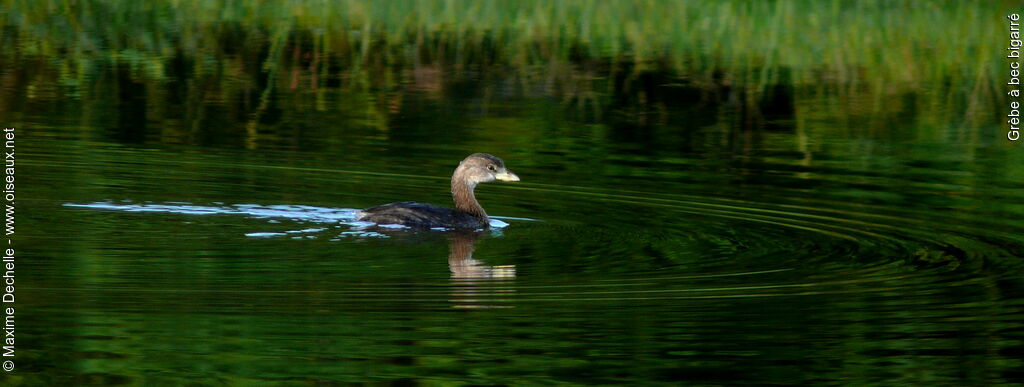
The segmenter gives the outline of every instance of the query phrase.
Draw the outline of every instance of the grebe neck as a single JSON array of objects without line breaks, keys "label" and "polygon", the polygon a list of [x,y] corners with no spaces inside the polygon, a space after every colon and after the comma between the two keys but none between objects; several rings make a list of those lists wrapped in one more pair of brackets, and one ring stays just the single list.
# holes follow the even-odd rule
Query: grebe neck
[{"label": "grebe neck", "polygon": [[451,190],[456,209],[470,214],[480,219],[486,224],[488,220],[487,214],[475,198],[474,189],[477,184],[469,182],[467,178],[466,180],[458,170],[453,176],[451,184]]}]

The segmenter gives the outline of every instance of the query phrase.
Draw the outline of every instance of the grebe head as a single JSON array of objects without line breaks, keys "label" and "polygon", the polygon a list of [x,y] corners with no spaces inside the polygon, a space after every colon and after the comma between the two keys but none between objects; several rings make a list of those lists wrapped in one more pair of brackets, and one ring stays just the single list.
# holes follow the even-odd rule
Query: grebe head
[{"label": "grebe head", "polygon": [[481,153],[476,153],[469,156],[461,162],[457,168],[453,177],[455,179],[460,179],[473,186],[479,183],[491,182],[496,180],[505,181],[520,181],[519,177],[507,169],[501,159],[489,154]]}]

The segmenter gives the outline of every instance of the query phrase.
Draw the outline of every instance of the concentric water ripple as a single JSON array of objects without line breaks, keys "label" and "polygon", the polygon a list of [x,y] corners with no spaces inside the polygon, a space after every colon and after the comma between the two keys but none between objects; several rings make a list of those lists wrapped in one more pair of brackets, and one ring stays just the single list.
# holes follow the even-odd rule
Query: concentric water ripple
[{"label": "concentric water ripple", "polygon": [[[626,170],[598,177],[552,178],[558,170],[510,166],[524,181],[478,187],[480,203],[508,227],[481,233],[429,232],[373,227],[354,222],[355,209],[393,201],[411,200],[446,205],[449,166],[375,165],[356,159],[257,159],[235,153],[168,154],[160,150],[87,148],[90,158],[26,151],[26,185],[38,191],[24,194],[25,230],[46,230],[29,234],[34,258],[21,266],[36,275],[18,287],[31,309],[46,315],[47,332],[35,332],[77,358],[146,358],[156,344],[129,339],[142,336],[170,346],[164,357],[185,350],[182,368],[200,361],[231,368],[230,355],[248,359],[271,348],[300,355],[317,354],[318,367],[427,367],[417,373],[435,373],[431,361],[462,366],[496,358],[473,370],[550,369],[552,359],[587,359],[586,363],[554,367],[582,373],[628,363],[630,368],[666,372],[679,364],[755,372],[792,368],[795,360],[815,370],[820,364],[913,374],[922,361],[941,369],[965,362],[998,362],[1005,375],[1024,366],[1015,359],[1024,325],[1020,259],[1022,229],[1013,207],[985,206],[944,184],[914,184],[917,197],[952,197],[942,205],[846,199],[847,193],[818,189],[813,196],[787,186],[858,181],[857,189],[881,191],[878,185],[892,183],[884,174],[832,169],[825,178],[805,168],[802,181],[757,182],[734,188],[711,173],[684,180],[646,181],[675,176],[667,172]],[[44,182],[80,180],[73,191]],[[241,360],[246,368],[273,369],[267,362]],[[637,185],[629,174],[651,172]],[[993,192],[1015,197],[1004,185]],[[31,215],[46,214],[45,227]],[[680,160],[671,167],[687,167],[691,160]],[[787,168],[762,166],[782,174]]]},{"label": "concentric water ripple", "polygon": [[[658,214],[647,218],[649,225],[641,225],[637,219],[617,219],[614,214],[601,224],[578,225],[571,219],[550,218],[531,225],[532,219],[508,217],[517,239],[569,238],[592,258],[586,264],[583,278],[566,285],[564,275],[547,272],[525,280],[532,270],[512,265],[493,266],[473,258],[473,249],[458,263],[455,242],[449,241],[451,281],[421,283],[420,287],[377,283],[372,286],[355,285],[309,290],[327,298],[335,296],[348,302],[440,302],[471,295],[472,301],[460,300],[458,306],[475,303],[489,305],[567,301],[636,301],[756,298],[898,292],[908,294],[950,287],[977,285],[980,280],[961,269],[990,263],[989,257],[1009,256],[1011,252],[972,237],[971,232],[999,237],[1011,233],[972,229],[970,225],[942,222],[934,213],[923,219],[912,217],[922,213],[906,210],[873,213],[877,208],[816,200],[814,206],[718,198],[526,183],[502,188],[500,193],[487,193],[492,201],[511,200],[520,192],[541,196],[564,207],[570,202],[623,209],[619,214]],[[245,232],[252,237],[315,238],[326,231],[331,242],[341,237],[378,238],[416,234],[406,231],[363,231],[364,224],[355,221],[356,209],[293,205],[196,205],[188,203],[136,203],[109,201],[65,206],[83,209],[187,215],[238,215],[261,219],[287,219],[289,230]],[[630,263],[630,256],[640,251],[647,261]],[[240,295],[250,293],[224,288],[220,292]],[[106,289],[110,291],[139,291],[143,289]],[[370,174],[386,180],[395,176]],[[504,259],[516,261],[515,251]],[[154,291],[177,291],[181,289],[150,289]],[[664,262],[653,262],[650,257],[660,257]],[[362,175],[358,172],[340,171],[344,174]],[[503,238],[501,232],[487,238]],[[256,292],[267,296],[276,292]]]}]

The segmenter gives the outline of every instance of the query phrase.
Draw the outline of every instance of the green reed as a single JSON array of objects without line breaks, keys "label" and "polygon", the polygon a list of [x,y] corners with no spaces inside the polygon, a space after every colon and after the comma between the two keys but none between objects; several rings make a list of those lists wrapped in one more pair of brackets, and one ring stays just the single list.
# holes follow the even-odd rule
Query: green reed
[{"label": "green reed", "polygon": [[634,71],[650,66],[664,66],[696,82],[722,82],[758,90],[769,84],[809,85],[837,90],[862,89],[885,95],[938,87],[971,103],[989,105],[1003,97],[998,91],[1005,15],[1011,2],[923,1],[783,1],[565,0],[493,1],[466,0],[424,1],[284,0],[280,1],[214,0],[139,1],[3,0],[3,27],[16,32],[17,40],[5,36],[2,45],[18,44],[23,56],[42,58],[59,70],[62,85],[81,85],[112,62],[131,67],[137,76],[159,81],[166,77],[169,58],[179,52],[190,58],[197,74],[252,73],[240,61],[240,54],[261,55],[262,70],[284,77],[277,70],[297,66],[296,56],[311,54],[323,60],[305,70],[326,79],[336,68],[351,73],[349,87],[372,86],[388,79],[377,79],[363,70],[442,64],[446,66],[493,66],[528,78],[539,73],[562,80],[579,76],[576,66],[595,60],[626,61],[635,64]]}]

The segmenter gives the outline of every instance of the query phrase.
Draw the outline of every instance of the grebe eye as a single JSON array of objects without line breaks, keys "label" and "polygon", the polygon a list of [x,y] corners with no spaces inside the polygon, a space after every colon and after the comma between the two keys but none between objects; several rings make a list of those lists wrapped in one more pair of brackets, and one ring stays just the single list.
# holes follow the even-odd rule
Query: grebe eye
[{"label": "grebe eye", "polygon": [[490,165],[488,165],[488,169],[493,172],[494,171],[496,171],[496,166],[492,164]]}]

